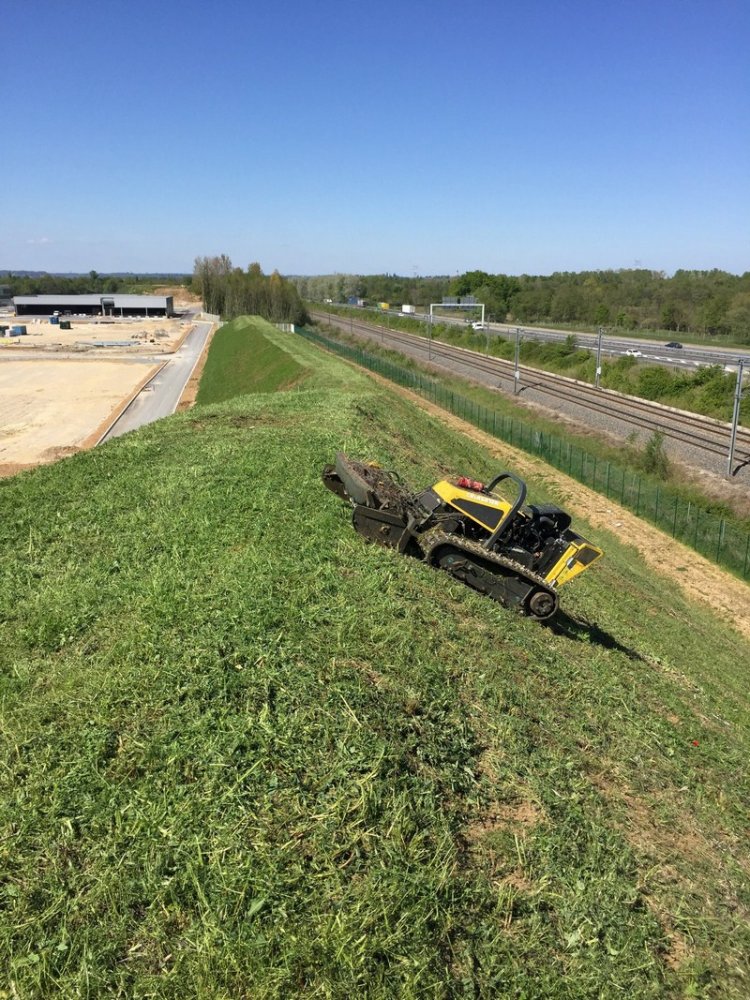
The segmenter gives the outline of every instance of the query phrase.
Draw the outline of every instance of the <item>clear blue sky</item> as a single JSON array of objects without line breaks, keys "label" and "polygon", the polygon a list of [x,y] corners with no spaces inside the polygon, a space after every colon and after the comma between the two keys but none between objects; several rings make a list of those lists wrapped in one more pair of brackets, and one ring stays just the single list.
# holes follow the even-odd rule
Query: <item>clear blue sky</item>
[{"label": "clear blue sky", "polygon": [[227,253],[239,267],[258,260],[266,272],[449,274],[475,269],[516,274],[641,266],[670,273],[678,268],[750,270],[750,3],[746,0],[486,0],[461,4],[444,0],[276,0],[272,2],[172,0],[9,0],[2,13],[3,156],[0,162],[0,267],[63,271],[192,271],[194,256]]}]

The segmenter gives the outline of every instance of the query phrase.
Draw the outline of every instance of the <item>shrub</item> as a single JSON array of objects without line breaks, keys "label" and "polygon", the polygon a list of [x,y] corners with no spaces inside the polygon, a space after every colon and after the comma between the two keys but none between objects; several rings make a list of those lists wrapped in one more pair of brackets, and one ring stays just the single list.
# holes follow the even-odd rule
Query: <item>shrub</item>
[{"label": "shrub", "polygon": [[664,480],[668,478],[670,471],[670,463],[667,455],[664,449],[664,436],[662,432],[655,430],[646,443],[644,451],[643,462],[644,470],[660,479]]},{"label": "shrub", "polygon": [[655,400],[669,395],[674,389],[674,376],[666,369],[659,366],[648,366],[643,368],[639,374],[636,393],[643,398],[650,400]]}]

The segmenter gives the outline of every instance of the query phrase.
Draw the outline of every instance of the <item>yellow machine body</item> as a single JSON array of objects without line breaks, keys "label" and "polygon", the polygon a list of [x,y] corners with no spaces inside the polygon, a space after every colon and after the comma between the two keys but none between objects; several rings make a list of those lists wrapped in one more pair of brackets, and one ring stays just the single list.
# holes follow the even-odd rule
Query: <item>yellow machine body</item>
[{"label": "yellow machine body", "polygon": [[[324,466],[322,479],[327,488],[353,506],[352,521],[355,528],[366,539],[422,560],[454,577],[476,592],[540,621],[551,618],[559,607],[558,589],[585,570],[602,555],[602,551],[572,530],[570,514],[554,504],[526,504],[527,485],[520,477],[509,471],[502,471],[486,484],[464,476],[442,480],[413,494],[395,476],[375,465],[338,453],[334,464]],[[507,483],[514,489],[515,498],[502,495],[497,488]]]},{"label": "yellow machine body", "polygon": [[[496,494],[482,493],[459,486],[448,480],[441,480],[432,487],[432,491],[447,504],[469,517],[490,533],[496,530],[502,519],[508,516],[514,505]],[[545,581],[554,588],[558,588],[576,577],[603,555],[603,550],[589,542],[581,536],[568,529],[565,534],[569,545],[552,567],[544,575]]]}]

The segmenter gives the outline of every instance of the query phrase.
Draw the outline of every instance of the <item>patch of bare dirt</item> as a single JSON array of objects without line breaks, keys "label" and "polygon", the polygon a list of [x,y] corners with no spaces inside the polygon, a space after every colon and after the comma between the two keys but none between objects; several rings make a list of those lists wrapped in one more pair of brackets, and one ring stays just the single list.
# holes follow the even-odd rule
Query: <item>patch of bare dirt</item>
[{"label": "patch of bare dirt", "polygon": [[745,584],[695,552],[612,501],[593,491],[541,461],[485,433],[407,389],[402,388],[369,372],[373,379],[409,399],[424,410],[482,445],[521,475],[540,478],[558,491],[570,513],[581,516],[592,526],[610,531],[624,543],[635,547],[646,564],[659,574],[667,577],[691,599],[710,607],[718,616],[734,627],[746,638],[750,639],[750,592]]},{"label": "patch of bare dirt", "polygon": [[38,463],[2,463],[0,466],[0,477],[10,477],[28,469],[35,468]]},{"label": "patch of bare dirt", "polygon": [[64,458],[69,457],[84,449],[74,446],[65,446],[63,447],[52,447],[45,450],[40,457],[40,463],[44,464],[57,461]]},{"label": "patch of bare dirt", "polygon": [[662,954],[665,963],[673,970],[678,970],[687,962],[693,958],[694,954],[687,941],[675,928],[671,917],[664,908],[660,907],[652,897],[646,895],[644,899],[647,906],[658,922],[663,931],[668,943]]},{"label": "patch of bare dirt", "polygon": [[517,835],[524,835],[543,821],[543,815],[540,809],[533,803],[527,800],[516,803],[501,803],[497,802],[490,806],[480,819],[468,826],[465,832],[466,839],[470,843],[481,839],[491,833],[503,830],[507,830]]},{"label": "patch of bare dirt", "polygon": [[516,893],[520,893],[527,894],[533,891],[533,885],[519,870],[514,870],[497,881],[495,885],[509,888]]},{"label": "patch of bare dirt", "polygon": [[615,803],[626,818],[621,825],[626,838],[640,854],[645,854],[655,861],[666,858],[679,858],[706,865],[717,863],[715,846],[691,829],[674,823],[667,824],[657,818],[654,807],[624,784],[620,778],[616,780],[603,773],[590,774],[590,780],[599,793],[610,802]]},{"label": "patch of bare dirt", "polygon": [[175,305],[182,304],[192,305],[201,304],[202,300],[199,296],[181,285],[173,286],[166,285],[154,288],[153,294],[163,296],[172,296],[174,300]]}]

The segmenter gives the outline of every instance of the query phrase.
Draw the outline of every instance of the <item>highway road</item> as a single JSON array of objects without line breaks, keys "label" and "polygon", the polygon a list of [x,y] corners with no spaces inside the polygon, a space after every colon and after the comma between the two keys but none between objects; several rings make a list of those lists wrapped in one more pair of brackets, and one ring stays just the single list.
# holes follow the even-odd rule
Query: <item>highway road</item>
[{"label": "highway road", "polygon": [[[173,413],[205,346],[212,324],[208,322],[196,322],[195,326],[178,350],[167,358],[163,366],[151,381],[146,385],[111,427],[99,443],[122,435]],[[161,359],[157,356],[151,359],[152,363]]]},{"label": "highway road", "polygon": [[[746,365],[750,364],[750,351],[737,348],[731,349],[718,349],[693,345],[684,345],[680,348],[668,348],[665,343],[625,337],[616,337],[604,335],[602,339],[602,355],[610,357],[629,355],[644,363],[659,363],[674,366],[696,367],[717,364],[736,371],[738,359],[742,358]],[[563,341],[571,334],[562,332],[532,328],[522,328],[523,338],[544,341]],[[590,349],[594,354],[597,349],[597,335],[584,333],[574,333],[578,347]],[[499,324],[491,324],[486,332],[491,336],[501,336],[512,339],[516,337],[516,328]],[[676,337],[673,343],[680,343]]]}]

